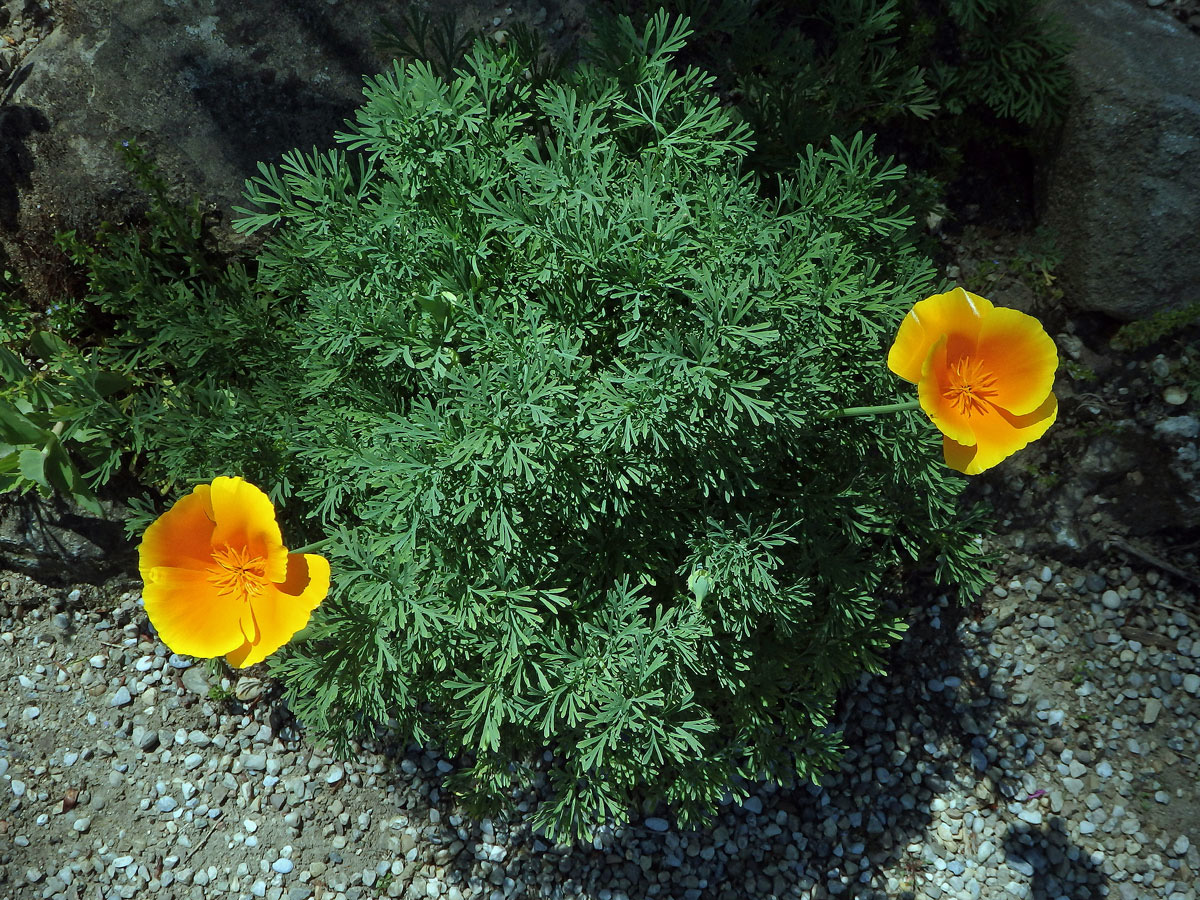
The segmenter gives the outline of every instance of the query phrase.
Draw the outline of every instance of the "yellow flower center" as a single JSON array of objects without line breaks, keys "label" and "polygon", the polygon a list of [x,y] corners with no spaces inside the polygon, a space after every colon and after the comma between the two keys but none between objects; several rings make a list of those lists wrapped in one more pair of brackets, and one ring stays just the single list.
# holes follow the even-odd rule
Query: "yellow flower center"
[{"label": "yellow flower center", "polygon": [[989,406],[989,399],[995,395],[996,377],[984,369],[982,361],[969,356],[964,356],[949,366],[949,386],[943,394],[961,415],[968,416],[984,412]]},{"label": "yellow flower center", "polygon": [[209,581],[223,594],[231,594],[245,601],[261,594],[266,583],[265,571],[266,561],[261,557],[251,556],[247,548],[214,548],[213,555],[214,564],[208,568]]}]

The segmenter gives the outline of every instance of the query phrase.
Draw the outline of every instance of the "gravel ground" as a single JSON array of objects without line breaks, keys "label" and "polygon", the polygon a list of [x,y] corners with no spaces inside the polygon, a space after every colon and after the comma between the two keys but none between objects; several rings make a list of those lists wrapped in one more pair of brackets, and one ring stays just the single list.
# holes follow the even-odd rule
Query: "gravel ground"
[{"label": "gravel ground", "polygon": [[[703,831],[678,831],[664,809],[575,849],[547,844],[516,818],[472,821],[455,808],[440,788],[455,763],[421,747],[390,753],[365,745],[352,761],[334,762],[297,735],[280,702],[254,677],[211,684],[207,667],[171,655],[151,636],[135,590],[50,588],[17,573],[0,583],[0,677],[6,696],[0,717],[0,896],[18,898],[375,898],[641,897],[718,898],[1156,898],[1195,900],[1200,858],[1200,636],[1195,595],[1153,569],[1124,567],[1084,570],[1013,551],[991,593],[965,612],[933,596],[894,655],[888,676],[863,678],[845,699],[841,717],[850,749],[839,772],[820,788],[782,789],[762,784]],[[519,807],[537,803],[537,788]]]},{"label": "gravel ground", "polygon": [[[761,784],[702,831],[679,831],[661,808],[622,829],[597,833],[590,847],[554,847],[532,832],[519,815],[538,801],[539,783],[510,819],[472,821],[443,794],[456,763],[431,749],[364,746],[351,761],[332,761],[298,733],[270,684],[246,675],[230,684],[168,651],[151,635],[133,583],[52,587],[15,572],[0,577],[0,898],[247,898],[345,900],[392,897],[502,900],[509,897],[672,898],[976,898],[1197,900],[1200,862],[1200,612],[1194,583],[1135,557],[1097,554],[1081,566],[1079,551],[1025,550],[1027,532],[1017,525],[998,544],[1007,554],[991,592],[965,611],[932,594],[891,659],[889,675],[863,678],[847,693],[839,713],[850,751],[824,786],[789,790]],[[0,6],[0,91],[53,21],[51,4],[13,0]],[[1183,395],[1125,420],[1147,432],[1173,421],[1159,438],[1195,465],[1198,422]],[[1197,0],[1149,0],[1148,14],[1200,15]],[[1173,376],[1164,364],[1141,372],[1156,392]],[[1129,381],[1124,398],[1144,397],[1143,386]],[[1124,402],[1114,387],[1104,395],[1116,409]],[[1078,364],[1096,360],[1067,351]]]}]

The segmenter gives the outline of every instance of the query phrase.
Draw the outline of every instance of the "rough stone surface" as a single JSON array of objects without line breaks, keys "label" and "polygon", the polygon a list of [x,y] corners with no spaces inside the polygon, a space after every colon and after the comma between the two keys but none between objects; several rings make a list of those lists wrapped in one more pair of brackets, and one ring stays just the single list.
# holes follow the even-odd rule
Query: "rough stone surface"
[{"label": "rough stone surface", "polygon": [[[53,292],[54,233],[69,228],[88,235],[101,220],[122,221],[136,215],[143,203],[115,148],[117,141],[135,140],[150,152],[180,200],[199,195],[217,218],[229,221],[260,161],[277,162],[286,151],[329,147],[362,100],[363,76],[382,71],[392,58],[376,38],[385,23],[398,24],[405,7],[390,0],[357,0],[353,3],[302,0],[281,4],[256,4],[230,0],[77,0],[63,7],[58,24],[23,59],[0,114],[0,250],[34,296]],[[576,31],[584,17],[576,0],[549,3],[559,35]],[[456,9],[463,26],[491,33],[500,27],[465,3],[435,4],[436,10]],[[513,2],[519,18],[546,21],[547,11],[538,4]],[[222,228],[216,233],[233,248],[247,250],[250,242]]]},{"label": "rough stone surface", "polygon": [[[230,0],[165,5],[159,0],[80,0],[24,62],[29,70],[10,100],[29,127],[8,139],[21,142],[24,154],[36,162],[26,174],[28,186],[8,208],[15,220],[0,223],[8,254],[18,268],[28,259],[27,245],[53,230],[93,226],[102,217],[122,219],[136,208],[138,197],[113,145],[119,140],[137,139],[153,153],[170,180],[209,199],[226,214],[260,159],[274,161],[292,147],[330,146],[332,136],[352,112],[361,95],[361,75],[380,70],[380,59],[370,52],[370,36],[381,15],[392,15],[386,0],[331,5],[321,0],[299,0],[284,7],[262,7]],[[20,241],[10,232],[19,227]]]},{"label": "rough stone surface", "polygon": [[1200,254],[1195,253],[1194,236],[1200,232],[1200,77],[1200,43],[1185,25],[1165,16],[1150,16],[1125,0],[1099,0],[1087,3],[1057,0],[1048,7],[1069,24],[1077,43],[1070,60],[1078,89],[1046,184],[1043,221],[1055,229],[1063,259],[1059,274],[1071,300],[1079,307],[1128,320],[1200,300]]},{"label": "rough stone surface", "polygon": [[75,505],[59,499],[45,500],[32,494],[21,496],[9,494],[0,497],[0,565],[29,573],[43,580],[62,580],[64,560],[72,567],[70,578],[98,583],[122,570],[131,559],[120,521],[113,519],[98,519]]}]

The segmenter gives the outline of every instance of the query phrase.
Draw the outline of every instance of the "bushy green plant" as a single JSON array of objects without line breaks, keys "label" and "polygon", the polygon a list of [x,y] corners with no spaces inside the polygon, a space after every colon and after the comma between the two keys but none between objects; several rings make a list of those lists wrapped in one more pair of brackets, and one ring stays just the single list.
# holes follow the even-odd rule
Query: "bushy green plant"
[{"label": "bushy green plant", "polygon": [[[121,428],[105,427],[105,466],[93,472],[97,486],[106,482],[122,460],[133,460],[138,476],[168,492],[210,479],[236,458],[245,477],[269,487],[274,500],[289,492],[287,462],[279,436],[287,417],[285,400],[267,397],[277,382],[261,376],[287,359],[288,311],[258,286],[240,261],[226,259],[214,250],[199,202],[181,205],[171,200],[165,181],[138,144],[126,141],[119,147],[125,163],[149,199],[146,221],[137,230],[106,225],[88,242],[69,232],[58,236],[61,247],[87,272],[88,302],[108,320],[82,352],[89,365],[127,378],[131,388],[121,401]],[[266,405],[275,408],[275,423],[268,432],[241,426]],[[100,427],[102,418],[95,409],[77,419],[83,426]]]},{"label": "bushy green plant", "polygon": [[18,280],[6,271],[0,274],[0,492],[36,490],[45,495],[57,490],[96,515],[102,511],[89,482],[107,480],[121,461],[122,445],[112,436],[126,431],[121,397],[131,385],[127,378],[98,366],[91,355],[67,344],[58,333],[76,330],[75,310],[56,308],[42,313],[32,310]]},{"label": "bushy green plant", "polygon": [[[885,134],[896,149],[945,178],[955,164],[966,134],[986,134],[992,143],[1012,144],[1012,126],[1031,127],[1054,123],[1065,110],[1070,81],[1065,59],[1069,44],[1061,26],[1041,14],[1036,0],[710,0],[608,0],[613,9],[644,22],[662,5],[674,13],[690,16],[698,31],[685,54],[688,60],[720,76],[719,86],[754,131],[758,145],[751,159],[757,167],[770,170],[790,167],[796,148],[811,143],[823,148],[831,135],[847,138],[862,129]],[[601,36],[615,31],[600,20]]]},{"label": "bushy green plant", "polygon": [[861,137],[807,153],[767,191],[743,169],[752,135],[723,111],[706,74],[671,67],[686,27],[659,14],[640,32],[626,22],[595,62],[533,88],[528,60],[513,50],[477,43],[459,75],[448,82],[419,62],[367,80],[366,101],[338,151],[290,154],[250,183],[242,230],[272,229],[255,270],[193,271],[184,255],[151,253],[161,267],[92,264],[94,288],[117,323],[109,348],[156,370],[161,414],[142,436],[157,472],[179,484],[239,473],[270,489],[334,565],[335,587],[304,636],[275,665],[303,722],[342,748],[380,723],[461,757],[465,798],[501,802],[534,756],[550,748],[553,797],[532,814],[554,837],[581,833],[600,821],[625,819],[635,802],[667,802],[684,823],[702,817],[744,778],[811,778],[835,762],[840,739],[828,722],[837,690],[859,671],[874,670],[903,629],[903,603],[886,608],[882,596],[919,563],[968,594],[982,584],[974,521],[955,509],[960,481],[943,469],[937,436],[919,414],[832,420],[828,410],[910,396],[883,364],[900,317],[932,287],[933,271],[908,240],[909,220],[893,199],[903,168],[877,158]]},{"label": "bushy green plant", "polygon": [[1143,350],[1196,325],[1200,320],[1200,302],[1192,302],[1173,309],[1164,309],[1143,319],[1125,323],[1114,334],[1111,341],[1113,347],[1119,351],[1132,352]]},{"label": "bushy green plant", "polygon": [[1071,83],[1065,59],[1071,44],[1065,28],[1057,20],[1045,17],[1037,0],[942,0],[944,15],[955,31],[951,50],[931,64],[931,80],[948,113],[958,115],[977,103],[999,116],[1011,118],[1025,125],[1039,125],[1057,121],[1065,110]]}]

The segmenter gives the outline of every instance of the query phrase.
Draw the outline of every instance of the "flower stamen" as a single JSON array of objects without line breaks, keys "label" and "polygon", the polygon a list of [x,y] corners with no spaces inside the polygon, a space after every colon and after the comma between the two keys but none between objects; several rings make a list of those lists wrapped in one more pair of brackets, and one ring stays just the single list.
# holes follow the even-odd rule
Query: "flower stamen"
[{"label": "flower stamen", "polygon": [[986,412],[990,405],[990,399],[996,395],[996,376],[985,369],[982,360],[969,356],[963,356],[948,367],[949,386],[944,392],[944,397],[951,402],[957,411],[964,416],[968,417]]},{"label": "flower stamen", "polygon": [[252,556],[248,549],[224,547],[213,549],[213,565],[208,568],[208,579],[222,594],[231,594],[245,601],[262,594],[266,581],[265,573],[266,561],[262,557]]}]

